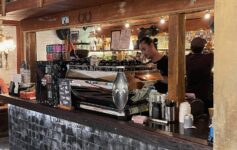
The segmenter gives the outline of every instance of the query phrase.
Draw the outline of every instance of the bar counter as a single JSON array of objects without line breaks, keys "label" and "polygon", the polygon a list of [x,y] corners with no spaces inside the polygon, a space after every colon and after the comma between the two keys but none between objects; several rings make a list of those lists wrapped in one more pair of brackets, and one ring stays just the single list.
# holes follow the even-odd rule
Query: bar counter
[{"label": "bar counter", "polygon": [[6,95],[0,95],[0,102],[8,103],[9,108],[8,112],[9,116],[9,139],[10,149],[38,149],[42,150],[46,149],[73,149],[94,150],[99,149],[120,150],[139,150],[172,149],[189,150],[193,149],[208,150],[213,148],[207,144],[207,139],[208,131],[207,124],[203,122],[196,123],[197,129],[180,129],[178,123],[171,126],[164,126],[152,124],[145,126],[135,124],[130,121],[123,121],[101,114],[81,110],[67,111],[42,105],[32,101],[27,101],[14,97]]}]

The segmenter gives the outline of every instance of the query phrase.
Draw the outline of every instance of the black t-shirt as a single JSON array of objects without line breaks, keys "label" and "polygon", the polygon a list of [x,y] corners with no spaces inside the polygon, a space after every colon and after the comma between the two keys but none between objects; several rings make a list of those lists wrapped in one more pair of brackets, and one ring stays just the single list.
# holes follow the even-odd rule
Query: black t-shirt
[{"label": "black t-shirt", "polygon": [[165,55],[158,61],[154,63],[157,64],[157,69],[160,70],[161,75],[164,76],[168,76],[168,56]]},{"label": "black t-shirt", "polygon": [[[168,76],[168,56],[165,55],[158,61],[154,63],[157,65],[157,69],[159,70],[162,76]],[[160,81],[162,80],[158,81],[157,81],[154,86],[155,86],[158,92],[163,93],[167,93],[168,89],[168,85],[166,81]]]},{"label": "black t-shirt", "polygon": [[186,91],[195,93],[197,98],[198,98],[205,101],[207,99],[212,99],[212,79],[212,72],[211,72],[213,65],[214,57],[213,53],[209,53],[207,54],[190,54],[186,56],[186,67],[187,83],[187,87]]}]

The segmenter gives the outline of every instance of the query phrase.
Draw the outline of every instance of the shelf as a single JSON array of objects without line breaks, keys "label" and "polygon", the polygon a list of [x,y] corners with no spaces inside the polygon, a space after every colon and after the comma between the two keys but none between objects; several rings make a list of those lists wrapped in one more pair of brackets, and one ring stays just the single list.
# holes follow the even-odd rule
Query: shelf
[{"label": "shelf", "polygon": [[141,51],[139,50],[89,50],[89,52],[114,52],[125,51],[132,52],[132,51],[136,52],[137,51]]},{"label": "shelf", "polygon": [[90,43],[85,43],[81,42],[83,43],[73,43],[73,45],[90,45]]}]

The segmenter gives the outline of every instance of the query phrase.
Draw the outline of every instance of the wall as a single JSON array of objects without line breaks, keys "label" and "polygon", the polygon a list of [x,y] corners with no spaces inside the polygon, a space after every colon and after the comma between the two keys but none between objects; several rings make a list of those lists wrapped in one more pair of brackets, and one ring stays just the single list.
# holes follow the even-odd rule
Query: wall
[{"label": "wall", "polygon": [[[7,84],[9,84],[12,79],[13,75],[17,73],[17,53],[15,48],[14,50],[9,52],[8,57],[8,69],[6,69],[5,64],[6,64],[6,60],[3,54],[2,58],[3,64],[3,68],[0,68],[0,77],[4,79]],[[3,29],[3,33],[4,35],[13,37],[14,43],[15,45],[16,43],[16,27],[12,26],[4,26]]]},{"label": "wall", "polygon": [[44,31],[36,32],[36,39],[37,43],[36,41],[37,55],[37,60],[40,61],[46,60],[46,45],[51,44],[61,44],[64,42],[62,41],[57,37],[56,32],[55,30],[46,30],[48,31]]},{"label": "wall", "polygon": [[215,3],[215,54],[214,58],[215,62],[214,85],[214,117],[215,115],[214,124],[214,129],[215,133],[214,140],[214,150],[236,150],[237,146],[237,110],[237,68],[236,70],[237,62],[237,44],[236,40],[237,30],[237,18],[236,20],[237,12],[236,10],[237,6],[237,0],[216,0]]},{"label": "wall", "polygon": [[[46,45],[53,44],[63,44],[63,40],[62,42],[57,36],[55,32],[55,30],[46,30],[48,31],[44,31],[36,32],[36,38],[37,42],[36,46],[37,50],[37,59],[38,61],[42,61],[46,60]],[[90,33],[90,32],[94,30],[94,28],[90,27],[92,28],[88,28],[85,32],[82,28],[71,28],[71,31],[74,32],[79,32],[79,40],[76,42],[83,42],[88,43],[90,42],[90,38],[88,38]]]}]

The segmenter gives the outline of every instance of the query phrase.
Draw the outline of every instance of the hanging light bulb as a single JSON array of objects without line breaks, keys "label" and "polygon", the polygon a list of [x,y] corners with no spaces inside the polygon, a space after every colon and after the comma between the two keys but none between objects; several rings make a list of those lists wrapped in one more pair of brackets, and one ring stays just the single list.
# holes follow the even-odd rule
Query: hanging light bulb
[{"label": "hanging light bulb", "polygon": [[209,9],[208,12],[207,10],[204,16],[204,20],[205,19],[207,20],[211,18],[211,14]]},{"label": "hanging light bulb", "polygon": [[166,21],[164,17],[161,17],[160,22],[160,24],[165,24]]},{"label": "hanging light bulb", "polygon": [[101,31],[102,29],[100,25],[97,27],[97,31]]},{"label": "hanging light bulb", "polygon": [[130,26],[130,25],[127,21],[125,24],[126,29],[127,28],[131,27]]}]

